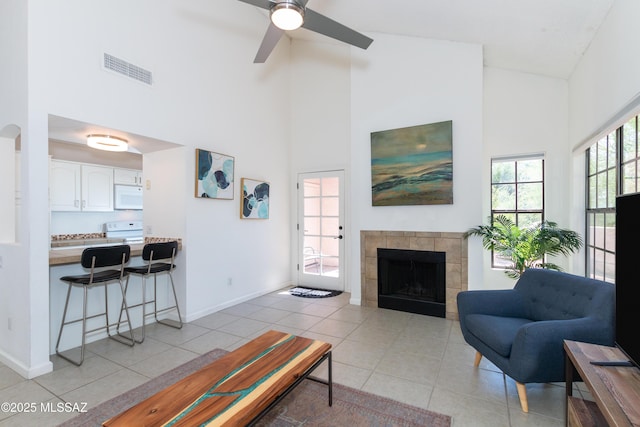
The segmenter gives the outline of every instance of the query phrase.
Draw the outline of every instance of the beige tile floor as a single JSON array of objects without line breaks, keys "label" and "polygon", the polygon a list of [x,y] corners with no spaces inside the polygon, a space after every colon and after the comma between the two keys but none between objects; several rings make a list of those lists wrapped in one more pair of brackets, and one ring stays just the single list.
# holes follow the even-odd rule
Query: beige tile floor
[{"label": "beige tile floor", "polygon": [[37,403],[34,413],[0,412],[0,426],[54,426],[73,416],[73,413],[40,411],[40,402],[86,404],[89,408],[120,394],[207,351],[217,348],[232,350],[269,329],[276,329],[330,342],[333,346],[334,382],[453,416],[453,426],[564,426],[564,384],[528,384],[530,413],[521,412],[514,382],[484,359],[479,369],[473,367],[474,351],[462,338],[458,322],[444,319],[389,310],[349,305],[349,294],[318,300],[290,296],[284,292],[276,292],[229,308],[189,323],[179,330],[156,324],[147,327],[147,337],[144,344],[128,347],[109,339],[88,344],[88,356],[80,368],[52,355],[55,371],[31,380],[25,380],[8,368],[0,364],[0,402]]}]

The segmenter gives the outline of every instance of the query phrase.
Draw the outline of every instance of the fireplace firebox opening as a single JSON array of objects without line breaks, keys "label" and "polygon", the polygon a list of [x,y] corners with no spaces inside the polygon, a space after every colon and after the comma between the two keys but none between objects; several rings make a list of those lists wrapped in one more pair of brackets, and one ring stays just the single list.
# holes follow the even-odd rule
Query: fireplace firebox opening
[{"label": "fireplace firebox opening", "polygon": [[446,252],[406,250],[377,248],[378,264],[378,307],[446,318]]}]

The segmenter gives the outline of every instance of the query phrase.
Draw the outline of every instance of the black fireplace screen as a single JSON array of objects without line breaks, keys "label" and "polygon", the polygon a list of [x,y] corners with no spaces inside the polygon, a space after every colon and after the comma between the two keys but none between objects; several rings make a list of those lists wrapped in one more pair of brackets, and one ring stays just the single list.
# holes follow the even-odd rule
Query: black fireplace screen
[{"label": "black fireplace screen", "polygon": [[[378,299],[380,307],[436,315],[444,314],[446,279],[446,252],[387,249],[378,248]],[[433,313],[431,308],[419,308],[437,306],[437,313]]]}]

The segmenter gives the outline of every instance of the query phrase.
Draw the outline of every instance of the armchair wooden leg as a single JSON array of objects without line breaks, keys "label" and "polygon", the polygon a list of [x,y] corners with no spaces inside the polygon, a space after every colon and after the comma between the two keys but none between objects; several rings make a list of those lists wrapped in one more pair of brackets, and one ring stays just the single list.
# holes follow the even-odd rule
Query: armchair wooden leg
[{"label": "armchair wooden leg", "polygon": [[525,384],[518,382],[516,382],[517,390],[521,406],[523,412],[528,413],[528,403]]},{"label": "armchair wooden leg", "polygon": [[478,351],[477,350],[474,363],[474,367],[478,367],[480,363],[482,358],[482,354]]}]

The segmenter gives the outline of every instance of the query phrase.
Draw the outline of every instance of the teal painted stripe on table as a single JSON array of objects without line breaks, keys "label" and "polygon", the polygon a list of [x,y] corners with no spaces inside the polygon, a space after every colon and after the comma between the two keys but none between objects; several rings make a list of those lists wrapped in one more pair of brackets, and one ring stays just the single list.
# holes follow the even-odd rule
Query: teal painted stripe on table
[{"label": "teal painted stripe on table", "polygon": [[174,425],[180,420],[186,416],[205,400],[212,397],[231,396],[237,395],[237,398],[230,402],[228,406],[201,425],[204,427],[231,409],[258,387],[268,380],[310,347],[313,341],[291,357],[290,359],[260,379],[250,387],[245,389],[229,392],[216,392],[215,390],[231,377],[279,347],[293,340],[298,337],[292,335],[286,339],[269,347],[254,357],[226,375],[217,382],[206,392],[193,403],[178,414],[173,420],[166,424],[169,427]]}]

